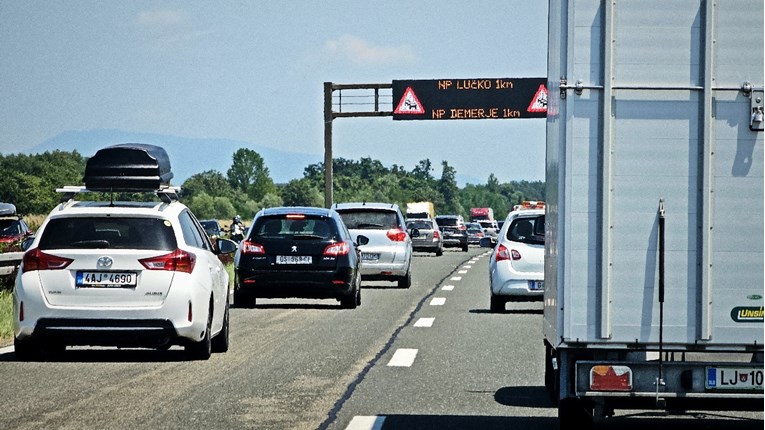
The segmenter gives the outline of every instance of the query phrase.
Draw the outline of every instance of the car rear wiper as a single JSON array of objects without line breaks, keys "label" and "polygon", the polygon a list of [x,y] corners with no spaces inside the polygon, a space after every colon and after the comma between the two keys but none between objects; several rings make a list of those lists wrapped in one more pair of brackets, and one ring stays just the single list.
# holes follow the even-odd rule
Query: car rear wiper
[{"label": "car rear wiper", "polygon": [[312,234],[298,234],[291,237],[295,238],[293,239],[300,240],[322,240],[326,238],[323,236]]},{"label": "car rear wiper", "polygon": [[361,223],[356,227],[361,228],[367,228],[371,227],[378,228],[384,228],[384,225],[380,224],[372,223]]}]

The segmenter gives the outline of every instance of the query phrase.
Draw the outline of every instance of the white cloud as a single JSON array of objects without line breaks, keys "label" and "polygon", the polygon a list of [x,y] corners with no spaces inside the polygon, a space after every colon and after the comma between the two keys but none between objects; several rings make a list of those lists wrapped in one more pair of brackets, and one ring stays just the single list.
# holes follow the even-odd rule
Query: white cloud
[{"label": "white cloud", "polygon": [[357,66],[372,66],[390,64],[409,64],[417,62],[418,58],[411,46],[407,45],[393,46],[372,46],[366,41],[356,36],[350,35],[344,35],[337,39],[328,41],[325,44],[326,49],[330,54],[344,59]]}]

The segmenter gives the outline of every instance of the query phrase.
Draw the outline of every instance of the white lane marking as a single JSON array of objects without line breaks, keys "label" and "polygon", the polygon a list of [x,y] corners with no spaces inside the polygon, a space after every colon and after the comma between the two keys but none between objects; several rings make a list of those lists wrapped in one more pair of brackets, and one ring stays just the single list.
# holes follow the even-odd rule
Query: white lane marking
[{"label": "white lane marking", "polygon": [[469,269],[473,267],[470,265],[466,265],[462,267],[464,268],[462,269]]},{"label": "white lane marking", "polygon": [[413,362],[419,350],[413,349],[402,348],[395,351],[391,359],[386,366],[406,367],[410,367],[413,363]]},{"label": "white lane marking", "polygon": [[433,306],[440,306],[445,304],[446,298],[442,297],[435,297],[431,300],[430,305]]},{"label": "white lane marking", "polygon": [[449,280],[455,281],[459,281],[463,278],[462,277],[456,276],[454,277],[453,277]]},{"label": "white lane marking", "polygon": [[346,430],[381,430],[386,417],[384,416],[354,416],[354,417],[346,428]]},{"label": "white lane marking", "polygon": [[454,289],[454,285],[444,285],[442,288],[442,290],[446,291],[450,291]]},{"label": "white lane marking", "polygon": [[432,326],[434,322],[435,318],[429,317],[423,317],[418,319],[418,320],[414,325],[414,327],[432,327]]},{"label": "white lane marking", "polygon": [[460,274],[465,274],[469,271],[465,270],[461,270],[457,272]]}]

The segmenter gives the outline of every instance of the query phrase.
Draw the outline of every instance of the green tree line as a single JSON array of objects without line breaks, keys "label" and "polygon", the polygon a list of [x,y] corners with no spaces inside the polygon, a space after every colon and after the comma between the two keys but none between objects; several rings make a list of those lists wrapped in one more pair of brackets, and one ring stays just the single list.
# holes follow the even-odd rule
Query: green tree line
[{"label": "green tree line", "polygon": [[[386,167],[380,161],[367,158],[356,160],[333,158],[333,184],[334,200],[338,202],[358,201],[395,203],[404,208],[407,202],[420,201],[432,201],[438,214],[461,214],[467,218],[470,207],[493,207],[497,219],[503,219],[513,205],[525,200],[544,200],[544,181],[515,181],[500,183],[493,173],[489,175],[486,184],[468,184],[460,189],[456,181],[456,169],[443,160],[440,165],[440,175],[436,177],[433,163],[428,159],[421,160],[411,171],[397,165]],[[324,162],[305,166],[303,177],[294,179],[285,184],[275,184],[263,159],[256,151],[241,148],[233,153],[231,167],[224,173],[212,169],[195,174],[181,184],[180,199],[200,218],[228,219],[239,213],[246,221],[261,208],[279,206],[324,206]],[[60,200],[60,196],[55,190],[66,185],[82,185],[87,158],[76,152],[55,151],[31,155],[18,154],[0,155],[0,168],[4,173],[0,179],[0,201],[15,204],[19,212],[25,214],[47,214]],[[84,197],[95,199],[98,195]]]}]

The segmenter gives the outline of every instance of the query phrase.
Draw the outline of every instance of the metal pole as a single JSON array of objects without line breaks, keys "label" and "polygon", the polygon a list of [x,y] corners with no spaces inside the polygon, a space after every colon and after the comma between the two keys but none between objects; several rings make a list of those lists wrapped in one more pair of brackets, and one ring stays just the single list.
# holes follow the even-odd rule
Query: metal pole
[{"label": "metal pole", "polygon": [[330,208],[333,202],[333,170],[332,161],[333,157],[332,152],[332,123],[333,119],[332,110],[332,94],[333,90],[331,82],[324,82],[324,159],[325,181],[324,204],[326,208]]}]

